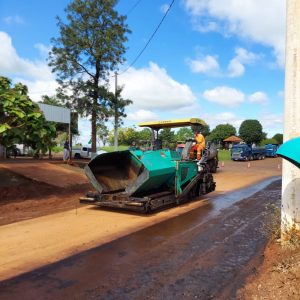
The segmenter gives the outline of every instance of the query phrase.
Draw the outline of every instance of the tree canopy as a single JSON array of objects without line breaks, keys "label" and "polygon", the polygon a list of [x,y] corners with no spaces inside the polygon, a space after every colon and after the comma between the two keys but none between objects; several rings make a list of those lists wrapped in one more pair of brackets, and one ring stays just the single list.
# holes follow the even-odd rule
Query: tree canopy
[{"label": "tree canopy", "polygon": [[189,138],[193,138],[195,135],[191,129],[192,128],[185,127],[181,127],[183,128],[180,128],[177,132],[175,136],[177,142],[183,142],[183,143]]},{"label": "tree canopy", "polygon": [[170,128],[165,128],[159,131],[159,133],[158,138],[162,140],[162,146],[168,148],[174,148],[176,143],[176,139],[174,131]]},{"label": "tree canopy", "polygon": [[275,141],[279,144],[282,144],[283,142],[283,134],[278,133],[276,134],[271,138],[275,140],[277,140]]},{"label": "tree canopy", "polygon": [[201,131],[202,135],[205,137],[209,136],[210,132],[210,126],[208,125],[204,125]]},{"label": "tree canopy", "polygon": [[233,135],[236,135],[236,129],[233,125],[226,123],[228,124],[222,124],[218,125],[213,129],[208,137],[208,140],[213,141],[211,142],[217,143],[221,142],[225,139]]},{"label": "tree canopy", "polygon": [[268,144],[277,144],[277,141],[273,138],[269,139],[271,138],[266,138],[268,139],[263,139],[260,144],[262,146],[264,146]]},{"label": "tree canopy", "polygon": [[28,95],[28,90],[26,86],[20,83],[16,84],[11,88],[11,82],[8,78],[0,77],[0,143],[7,147],[11,146],[14,144],[23,143],[31,147],[36,150],[42,150],[44,153],[52,144],[52,140],[55,135],[55,127],[53,123],[46,121],[38,105],[31,100]]},{"label": "tree canopy", "polygon": [[108,88],[107,83],[110,72],[117,69],[119,64],[124,63],[125,43],[127,40],[127,35],[130,31],[125,23],[126,17],[119,14],[114,8],[117,3],[117,0],[74,0],[65,8],[66,18],[66,24],[61,18],[57,18],[60,35],[58,38],[52,39],[53,46],[49,58],[49,64],[52,68],[52,71],[56,73],[58,81],[60,85],[59,92],[59,96],[65,101],[70,103],[82,115],[91,117],[92,137],[92,151],[96,152],[96,146],[97,120],[106,118],[108,115]]},{"label": "tree canopy", "polygon": [[118,147],[118,128],[123,124],[123,120],[122,119],[127,116],[125,112],[125,107],[133,103],[131,100],[127,99],[123,99],[121,95],[123,88],[124,87],[117,87],[116,92],[116,94],[114,94],[110,93],[110,98],[108,104],[109,107],[114,120],[113,122],[114,126],[114,146],[116,151]]},{"label": "tree canopy", "polygon": [[248,119],[243,121],[239,129],[239,134],[242,139],[248,144],[253,144],[251,143],[259,144],[264,138],[265,137],[261,123],[257,120],[252,119]]},{"label": "tree canopy", "polygon": [[100,122],[102,123],[97,123],[97,134],[100,140],[100,142],[101,140],[104,146],[105,146],[108,140],[109,136],[109,131],[107,127],[104,123],[105,122]]}]

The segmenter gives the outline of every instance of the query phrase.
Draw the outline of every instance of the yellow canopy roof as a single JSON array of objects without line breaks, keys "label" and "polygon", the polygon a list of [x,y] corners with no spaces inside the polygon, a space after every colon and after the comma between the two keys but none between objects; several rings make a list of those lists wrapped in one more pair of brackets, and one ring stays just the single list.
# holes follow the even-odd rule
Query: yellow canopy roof
[{"label": "yellow canopy roof", "polygon": [[207,125],[204,121],[198,118],[190,118],[188,119],[169,120],[163,121],[155,121],[139,123],[138,125],[141,127],[148,127],[153,129],[170,128],[181,127],[195,125],[200,125],[204,126]]}]

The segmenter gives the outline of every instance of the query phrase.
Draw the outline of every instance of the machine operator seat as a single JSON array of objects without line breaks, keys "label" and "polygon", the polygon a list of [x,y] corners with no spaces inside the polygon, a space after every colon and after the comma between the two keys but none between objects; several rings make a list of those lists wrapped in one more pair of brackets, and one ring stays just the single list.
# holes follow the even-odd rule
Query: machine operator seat
[{"label": "machine operator seat", "polygon": [[158,150],[162,149],[162,140],[158,139],[155,139],[153,145],[153,150]]},{"label": "machine operator seat", "polygon": [[187,139],[185,145],[185,146],[182,151],[181,158],[183,160],[190,160],[190,150],[193,145],[193,143],[196,141],[193,139]]}]

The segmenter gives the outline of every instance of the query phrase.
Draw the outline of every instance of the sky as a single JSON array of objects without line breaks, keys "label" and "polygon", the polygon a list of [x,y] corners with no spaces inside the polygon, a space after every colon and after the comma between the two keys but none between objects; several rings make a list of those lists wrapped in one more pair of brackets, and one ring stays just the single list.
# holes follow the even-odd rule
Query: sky
[{"label": "sky", "polygon": [[[127,16],[126,22],[132,32],[128,35],[127,50],[125,54],[126,61],[119,69],[118,84],[124,85],[123,98],[131,99],[134,103],[126,109],[127,117],[124,121],[124,126],[132,126],[144,121],[177,119],[195,117],[201,118],[213,129],[219,124],[232,124],[238,130],[241,123],[246,119],[256,119],[260,121],[265,132],[271,137],[277,133],[283,133],[285,22],[286,2],[281,0],[176,0],[158,31],[149,45],[135,64],[128,68],[145,45],[164,15],[172,0],[119,0],[116,8],[119,13]],[[51,48],[51,39],[60,36],[56,21],[57,16],[64,18],[64,8],[71,2],[67,0],[12,0],[8,1],[0,0],[0,75],[11,78],[14,83],[21,82],[27,85],[32,100],[39,101],[42,95],[54,95],[57,85],[55,77],[47,63],[48,52]],[[90,122],[86,119],[81,119],[79,124],[80,140],[84,145],[90,138]]]}]

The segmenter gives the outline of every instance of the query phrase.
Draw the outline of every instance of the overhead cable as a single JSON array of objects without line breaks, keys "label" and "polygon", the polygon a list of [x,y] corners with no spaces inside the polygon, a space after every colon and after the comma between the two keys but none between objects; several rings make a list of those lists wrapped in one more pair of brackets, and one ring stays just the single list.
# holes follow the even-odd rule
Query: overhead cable
[{"label": "overhead cable", "polygon": [[135,1],[137,2],[130,8],[126,14],[128,16],[138,5],[142,0],[137,0],[139,1]]},{"label": "overhead cable", "polygon": [[145,45],[136,57],[125,70],[118,74],[119,75],[123,74],[128,71],[129,68],[133,66],[143,53],[146,49],[157,32],[162,24],[164,20],[168,14],[171,8],[175,1],[176,0],[172,0],[172,1],[169,6],[161,20],[156,28],[150,37]]}]

